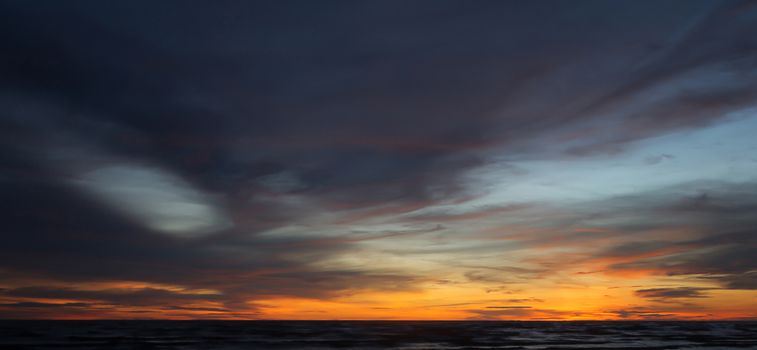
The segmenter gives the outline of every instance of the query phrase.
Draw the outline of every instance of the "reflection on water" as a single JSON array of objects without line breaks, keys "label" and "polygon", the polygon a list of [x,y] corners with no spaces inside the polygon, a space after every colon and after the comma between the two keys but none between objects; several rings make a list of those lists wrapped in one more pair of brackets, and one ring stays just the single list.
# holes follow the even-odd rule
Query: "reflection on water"
[{"label": "reflection on water", "polygon": [[757,349],[757,322],[557,322],[393,321],[0,321],[0,349],[273,349],[544,349]]}]

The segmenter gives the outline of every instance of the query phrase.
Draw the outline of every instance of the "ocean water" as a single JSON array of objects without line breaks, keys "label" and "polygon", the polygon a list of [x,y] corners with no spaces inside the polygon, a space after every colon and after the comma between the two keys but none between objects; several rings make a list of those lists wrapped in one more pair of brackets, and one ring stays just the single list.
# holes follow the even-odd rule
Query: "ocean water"
[{"label": "ocean water", "polygon": [[472,321],[145,321],[0,321],[0,349],[304,349],[599,349],[757,349],[757,322],[636,322],[632,321],[610,322],[524,322]]}]

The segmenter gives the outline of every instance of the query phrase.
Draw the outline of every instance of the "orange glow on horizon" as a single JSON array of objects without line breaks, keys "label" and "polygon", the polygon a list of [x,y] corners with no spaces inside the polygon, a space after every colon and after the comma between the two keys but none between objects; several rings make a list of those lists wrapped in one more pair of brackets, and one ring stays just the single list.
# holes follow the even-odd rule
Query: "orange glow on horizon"
[{"label": "orange glow on horizon", "polygon": [[[709,320],[748,319],[757,316],[757,302],[743,302],[754,296],[754,291],[708,290],[707,299],[696,300],[703,304],[695,309],[687,305],[688,299],[646,300],[633,293],[634,286],[620,286],[611,288],[599,283],[609,278],[620,284],[630,282],[615,276],[588,275],[581,278],[587,282],[598,282],[592,285],[548,285],[530,288],[528,292],[516,288],[512,290],[487,290],[485,283],[463,285],[455,284],[448,285],[428,284],[416,291],[397,292],[357,291],[329,298],[300,298],[281,296],[271,296],[250,301],[230,308],[221,302],[198,301],[192,302],[166,302],[176,307],[162,307],[151,305],[119,305],[100,301],[65,298],[22,298],[4,297],[0,299],[0,308],[7,309],[16,302],[34,307],[34,303],[54,304],[59,307],[40,307],[39,313],[22,315],[18,318],[85,319],[161,319],[294,320],[557,320],[561,321],[580,320],[648,320],[652,319]],[[116,282],[105,286],[145,286],[150,284]]]}]

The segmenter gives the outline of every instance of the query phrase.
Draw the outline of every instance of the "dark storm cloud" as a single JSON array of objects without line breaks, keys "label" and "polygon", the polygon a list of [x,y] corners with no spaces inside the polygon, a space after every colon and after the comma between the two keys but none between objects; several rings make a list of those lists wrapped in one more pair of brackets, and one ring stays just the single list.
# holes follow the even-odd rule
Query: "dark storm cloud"
[{"label": "dark storm cloud", "polygon": [[[567,153],[585,155],[616,150],[629,142],[674,130],[705,125],[726,112],[743,107],[755,98],[755,11],[742,2],[667,1],[663,3],[630,1],[609,3],[598,1],[522,3],[491,1],[340,2],[184,2],[8,1],[1,3],[0,115],[0,177],[3,273],[75,282],[119,279],[215,289],[228,304],[267,295],[324,297],[349,289],[410,290],[421,277],[397,271],[327,268],[315,264],[355,248],[357,241],[317,236],[279,237],[261,236],[262,232],[305,221],[325,210],[339,214],[342,224],[405,213],[439,203],[456,204],[480,193],[464,186],[463,174],[485,163],[493,150],[510,158],[544,157]],[[177,191],[154,194],[143,205],[167,196],[189,193],[204,200],[181,202],[219,211],[235,225],[210,225],[215,231],[193,240],[167,235],[118,205],[106,205],[69,183],[92,171],[114,165],[132,169],[126,175],[147,169],[165,178],[185,180]],[[753,264],[746,260],[750,246],[728,246],[678,265],[672,273],[728,273],[717,279],[732,287],[753,286]],[[722,216],[746,208],[740,204],[718,206],[699,199],[669,209],[675,212],[705,212],[715,225]],[[126,295],[88,295],[94,299],[128,303],[159,303],[177,296],[147,289]],[[521,207],[505,207],[469,214],[431,213],[416,220],[460,221],[506,213]],[[508,281],[495,273],[476,271],[464,275],[471,280]],[[63,290],[74,299],[88,299],[83,291]],[[745,236],[721,236],[726,243],[740,242]],[[725,266],[718,253],[738,258]],[[153,188],[142,183],[131,188]]]},{"label": "dark storm cloud", "polygon": [[[36,95],[52,82],[66,86],[53,92],[71,114],[86,112],[128,131],[113,129],[113,138],[98,136],[108,147],[155,158],[185,172],[206,186],[234,192],[249,179],[283,170],[292,171],[302,183],[299,188],[322,191],[326,200],[366,205],[405,198],[436,199],[456,193],[456,175],[481,161],[467,150],[530,139],[574,118],[568,110],[557,114],[552,109],[578,97],[548,89],[518,106],[510,101],[524,92],[543,88],[555,75],[580,85],[589,82],[586,94],[617,90],[603,101],[627,100],[643,88],[666,82],[669,76],[713,62],[714,57],[738,57],[740,47],[749,44],[748,25],[729,9],[691,1],[684,7],[656,8],[653,16],[646,7],[629,2],[617,4],[629,14],[646,13],[649,24],[617,37],[601,33],[621,28],[629,19],[619,15],[615,22],[592,19],[610,8],[602,3],[531,5],[511,5],[492,2],[417,2],[408,6],[330,2],[316,5],[299,2],[297,8],[231,1],[218,6],[186,5],[178,16],[170,3],[152,6],[151,15],[130,20],[144,11],[138,3],[107,5],[90,2],[73,5],[10,6],[11,49],[15,52],[9,63],[17,84],[24,84]],[[612,83],[600,77],[582,77],[584,71],[604,60],[618,59],[612,54],[593,55],[592,46],[621,51],[626,41],[640,41],[650,46],[631,49],[632,54],[648,59],[636,72],[601,63]],[[109,132],[92,126],[85,116],[64,116],[55,121],[73,125],[86,135]],[[632,131],[644,135],[609,135],[622,140],[599,140],[614,143],[656,132],[644,129]],[[662,128],[700,122],[687,111],[687,119],[676,119]],[[696,96],[671,96],[669,104],[686,106]],[[749,88],[734,78],[712,89]],[[531,16],[549,16],[547,27],[523,20]],[[588,96],[584,107],[575,106],[582,115],[599,95]],[[661,120],[655,113],[637,112],[654,121],[657,130]],[[724,70],[735,73],[752,68],[747,63]],[[698,49],[712,42],[717,55]],[[579,76],[561,77],[563,65]],[[53,62],[29,58],[54,56]],[[669,21],[689,29],[681,33]],[[564,50],[557,56],[544,55],[553,50]],[[319,31],[304,30],[319,22]],[[544,57],[560,57],[561,61],[545,61]],[[532,33],[527,39],[517,31]],[[723,43],[719,37],[735,38]],[[562,6],[576,10],[564,13]],[[359,21],[345,13],[358,14]],[[565,25],[573,30],[555,30]],[[737,106],[728,99],[727,108]]]}]

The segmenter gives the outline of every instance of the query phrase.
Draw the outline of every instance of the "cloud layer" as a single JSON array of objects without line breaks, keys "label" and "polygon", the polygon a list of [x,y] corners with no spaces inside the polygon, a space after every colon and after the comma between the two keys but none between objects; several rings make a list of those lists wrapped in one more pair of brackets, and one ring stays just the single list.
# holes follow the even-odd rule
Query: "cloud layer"
[{"label": "cloud layer", "polygon": [[757,95],[757,10],[751,1],[555,1],[514,3],[497,1],[269,2],[223,1],[217,3],[151,2],[3,2],[0,19],[4,37],[0,62],[0,183],[3,243],[0,247],[0,313],[1,317],[116,318],[521,318],[544,319],[607,318],[748,318],[756,316],[757,267],[754,262],[757,157],[755,102]]}]

